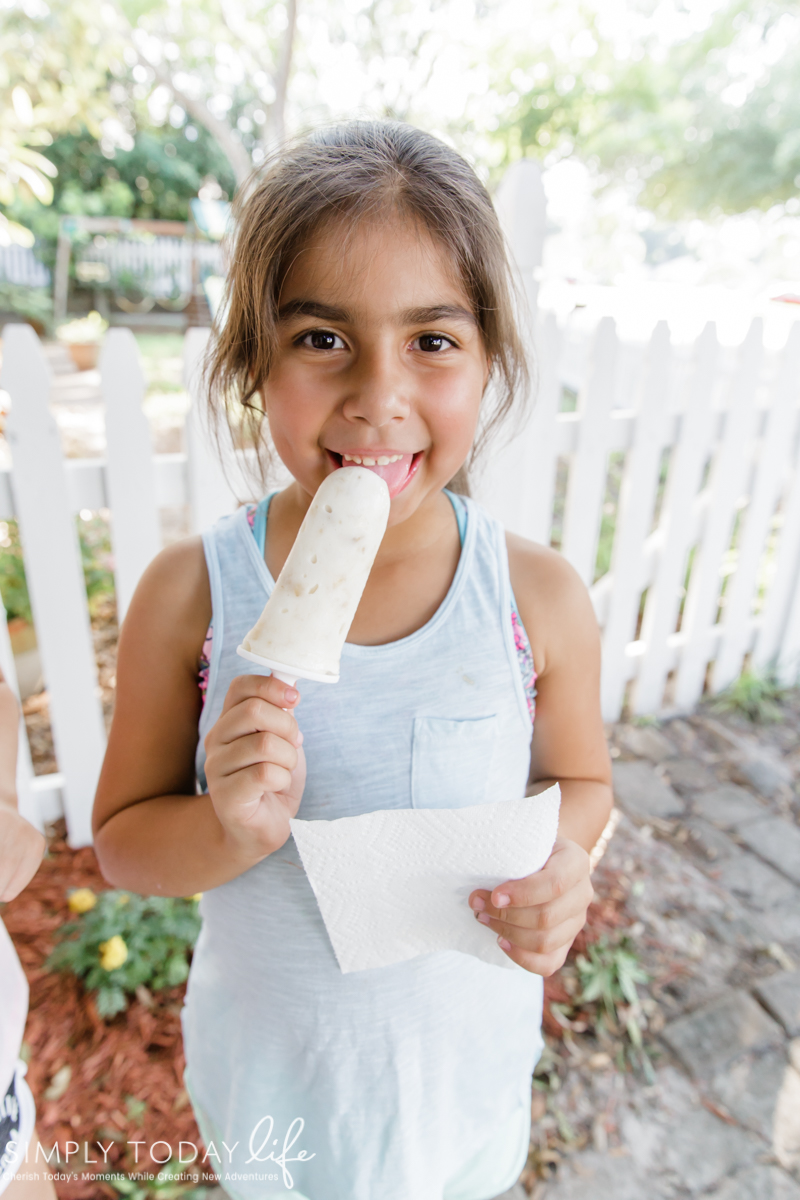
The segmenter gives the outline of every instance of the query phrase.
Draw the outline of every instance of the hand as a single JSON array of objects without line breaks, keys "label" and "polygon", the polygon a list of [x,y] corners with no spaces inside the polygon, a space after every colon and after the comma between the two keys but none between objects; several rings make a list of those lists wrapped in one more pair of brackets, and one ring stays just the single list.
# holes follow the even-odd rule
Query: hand
[{"label": "hand", "polygon": [[299,693],[276,678],[250,675],[236,678],[230,685],[221,715],[205,739],[206,758],[205,771],[212,804],[230,843],[247,858],[258,861],[283,845],[290,835],[289,819],[297,813],[304,789],[306,770],[305,759],[301,749],[302,736],[291,710],[299,702]]},{"label": "hand", "polygon": [[32,879],[41,863],[46,847],[45,837],[11,805],[0,801],[0,902],[7,902],[14,899]]},{"label": "hand", "polygon": [[498,934],[498,943],[510,959],[528,971],[546,977],[551,975],[562,966],[574,939],[585,923],[587,909],[593,898],[593,890],[589,876],[589,855],[579,844],[559,836],[547,862],[541,870],[527,877],[498,885],[492,892],[477,890],[470,895],[469,902],[478,920]]}]

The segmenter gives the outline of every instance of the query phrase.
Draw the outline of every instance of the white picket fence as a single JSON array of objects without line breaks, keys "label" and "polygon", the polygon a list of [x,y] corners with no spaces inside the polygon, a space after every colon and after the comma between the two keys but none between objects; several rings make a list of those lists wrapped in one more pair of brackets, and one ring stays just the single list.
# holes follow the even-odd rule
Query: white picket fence
[{"label": "white picket fence", "polygon": [[[507,180],[501,205],[530,310],[524,317],[528,336],[536,345],[538,395],[529,417],[508,444],[490,454],[477,494],[512,531],[548,544],[562,502],[560,548],[589,586],[603,636],[602,706],[605,719],[617,720],[625,702],[638,714],[690,711],[708,684],[713,692],[733,681],[748,660],[762,668],[773,662],[785,682],[797,681],[800,648],[800,324],[780,355],[766,354],[758,322],[735,352],[720,346],[710,326],[691,349],[672,347],[666,325],[658,325],[647,347],[621,346],[612,320],[603,319],[586,354],[548,313],[535,317],[535,268],[540,260],[544,209],[538,170],[523,162]],[[33,777],[26,738],[21,736],[19,783],[22,808],[36,823],[62,806],[74,846],[90,841],[90,810],[105,742],[75,520],[79,510],[110,509],[119,612],[123,616],[140,574],[160,546],[158,506],[189,504],[192,531],[202,530],[237,503],[203,428],[197,369],[206,331],[189,330],[185,345],[185,379],[193,400],[187,423],[186,454],[154,455],[142,404],[146,388],[133,335],[126,329],[111,330],[100,363],[107,432],[107,458],[64,461],[49,405],[49,370],[34,332],[25,325],[5,327],[1,384],[13,401],[7,429],[14,465],[0,474],[0,519],[18,518],[50,709],[59,774]],[[620,478],[609,570],[594,580],[612,455]],[[13,682],[13,664],[5,622],[0,621],[0,665]],[[564,381],[579,388],[577,411],[561,411]]]}]

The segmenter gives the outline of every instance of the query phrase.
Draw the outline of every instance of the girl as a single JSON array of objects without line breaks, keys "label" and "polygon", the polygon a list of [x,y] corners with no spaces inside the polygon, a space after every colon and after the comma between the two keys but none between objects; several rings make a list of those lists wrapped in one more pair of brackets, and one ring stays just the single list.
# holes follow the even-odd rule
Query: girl
[{"label": "girl", "polygon": [[[140,583],[120,641],[116,713],[96,803],[96,845],[104,872],[113,885],[161,895],[205,892],[184,1017],[187,1088],[225,1189],[237,1200],[300,1196],[315,1200],[488,1200],[514,1185],[527,1159],[531,1076],[541,1050],[542,978],[561,966],[590,902],[589,855],[611,812],[610,772],[599,709],[599,637],[587,593],[570,567],[552,551],[509,535],[461,490],[478,425],[492,425],[481,406],[490,379],[499,416],[507,412],[526,381],[502,238],[488,195],[466,162],[439,141],[408,126],[358,121],[320,133],[281,153],[240,208],[224,320],[210,354],[211,403],[237,424],[267,421],[273,444],[294,482],[156,558]],[[431,954],[383,969],[341,975],[289,830],[289,818],[330,819],[385,808],[461,807],[520,796],[531,777],[541,788],[558,779],[563,797],[558,841],[543,871],[469,896],[469,905],[520,970],[503,970],[456,952]],[[339,685],[302,683],[302,694],[263,674],[245,674],[235,649],[262,609],[316,489],[326,474],[358,461],[384,476],[392,498],[390,522],[344,651]]]}]

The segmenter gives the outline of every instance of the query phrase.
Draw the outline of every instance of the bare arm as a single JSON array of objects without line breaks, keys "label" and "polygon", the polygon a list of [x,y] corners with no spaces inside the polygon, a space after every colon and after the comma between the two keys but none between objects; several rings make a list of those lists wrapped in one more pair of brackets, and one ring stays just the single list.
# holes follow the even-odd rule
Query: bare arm
[{"label": "bare arm", "polygon": [[6,902],[15,898],[30,881],[40,865],[45,849],[45,837],[18,812],[16,785],[16,772],[19,711],[16,699],[0,671],[0,901]]},{"label": "bare arm", "polygon": [[563,795],[558,833],[591,852],[605,827],[612,808],[611,768],[600,709],[600,637],[588,592],[570,565],[553,551],[509,534],[508,539],[512,584],[523,624],[530,639],[537,675],[537,700],[530,775],[531,792],[540,791],[558,780]]},{"label": "bare arm", "polygon": [[508,535],[511,579],[521,618],[530,639],[537,675],[537,703],[530,777],[536,791],[558,781],[562,795],[558,835],[546,866],[528,877],[499,884],[492,892],[477,890],[469,898],[477,919],[497,934],[500,947],[518,966],[547,977],[561,966],[577,933],[583,926],[592,894],[589,854],[604,829],[612,807],[611,774],[599,704],[600,646],[597,626],[587,590],[568,563],[548,549]]},{"label": "bare arm", "polygon": [[188,895],[218,886],[242,873],[284,842],[289,833],[286,806],[292,807],[299,732],[285,696],[285,685],[263,677],[243,676],[233,682],[222,715],[206,740],[209,794],[196,794],[194,763],[201,703],[197,680],[199,656],[211,615],[210,593],[202,546],[197,538],[164,550],[145,572],[131,604],[120,638],[115,713],[95,802],[93,821],[95,845],[102,871],[110,883],[146,894]]}]

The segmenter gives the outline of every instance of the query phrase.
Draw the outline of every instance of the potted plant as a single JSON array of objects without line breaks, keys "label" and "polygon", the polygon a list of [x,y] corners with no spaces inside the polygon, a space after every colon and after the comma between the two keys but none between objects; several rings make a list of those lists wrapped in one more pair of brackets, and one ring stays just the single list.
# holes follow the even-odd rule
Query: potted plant
[{"label": "potted plant", "polygon": [[60,326],[57,331],[57,338],[66,345],[72,359],[78,370],[89,370],[95,368],[97,364],[101,339],[108,326],[108,322],[97,311],[93,311],[85,318],[77,319]]}]

